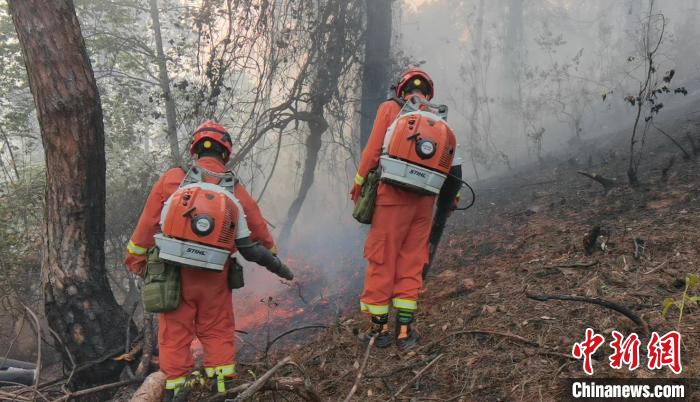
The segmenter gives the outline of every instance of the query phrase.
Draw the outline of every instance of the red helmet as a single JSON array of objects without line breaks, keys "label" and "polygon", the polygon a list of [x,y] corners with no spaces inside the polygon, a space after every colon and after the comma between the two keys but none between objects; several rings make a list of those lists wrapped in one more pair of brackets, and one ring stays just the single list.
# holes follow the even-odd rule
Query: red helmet
[{"label": "red helmet", "polygon": [[428,74],[421,69],[411,68],[403,73],[395,86],[396,96],[400,98],[404,97],[405,93],[412,89],[420,89],[426,91],[426,96],[428,100],[432,99],[434,95],[434,85],[432,80]]},{"label": "red helmet", "polygon": [[208,120],[203,123],[194,131],[192,140],[190,146],[190,155],[194,155],[196,145],[203,140],[207,139],[215,142],[224,147],[229,156],[232,151],[232,143],[231,136],[223,126],[212,120]]}]

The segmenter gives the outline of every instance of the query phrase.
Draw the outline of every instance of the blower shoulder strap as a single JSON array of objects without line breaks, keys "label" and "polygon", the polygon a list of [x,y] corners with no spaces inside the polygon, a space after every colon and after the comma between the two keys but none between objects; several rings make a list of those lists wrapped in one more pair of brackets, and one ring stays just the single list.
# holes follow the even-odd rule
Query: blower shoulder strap
[{"label": "blower shoulder strap", "polygon": [[186,173],[184,178],[179,187],[195,183],[203,182],[205,176],[214,177],[219,179],[217,185],[227,190],[233,194],[235,186],[239,181],[233,172],[229,170],[222,173],[213,172],[199,166],[195,163],[186,170],[185,167],[181,167]]},{"label": "blower shoulder strap", "polygon": [[405,100],[396,96],[392,96],[390,99],[397,103],[399,106],[403,107],[406,102]]}]

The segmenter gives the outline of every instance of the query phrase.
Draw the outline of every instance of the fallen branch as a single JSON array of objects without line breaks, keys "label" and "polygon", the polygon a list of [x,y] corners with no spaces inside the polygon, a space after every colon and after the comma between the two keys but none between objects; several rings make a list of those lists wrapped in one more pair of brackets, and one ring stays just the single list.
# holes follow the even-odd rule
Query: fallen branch
[{"label": "fallen branch", "polygon": [[410,385],[414,383],[417,379],[421,377],[425,371],[426,371],[441,358],[445,355],[441,354],[436,357],[422,369],[409,381],[399,388],[399,390],[392,396],[392,400],[395,400],[398,396],[402,392]]},{"label": "fallen branch", "polygon": [[127,385],[133,384],[141,381],[140,379],[134,378],[114,383],[106,384],[74,392],[69,393],[62,397],[53,401],[54,402],[58,402],[70,400],[70,399],[84,396],[114,388],[118,388]]},{"label": "fallen branch", "polygon": [[622,314],[631,320],[641,328],[643,336],[648,336],[650,331],[648,323],[638,315],[626,307],[610,301],[598,298],[594,298],[570,295],[534,295],[526,292],[526,296],[531,299],[545,302],[551,300],[556,300],[582,302],[599,305],[616,311]]},{"label": "fallen branch", "polygon": [[358,389],[361,378],[367,364],[371,349],[375,342],[377,335],[371,337],[368,343],[362,363],[358,370],[358,373],[355,380],[354,384],[349,393],[344,400],[344,402],[350,401],[352,397]]},{"label": "fallen branch", "polygon": [[[119,354],[123,353],[123,345],[119,347],[111,350],[101,357],[97,359],[87,362],[79,366],[74,366],[68,378],[68,379],[61,378],[44,382],[44,383],[39,384],[39,389],[51,386],[64,381],[67,383],[69,383],[73,376],[78,373],[84,371],[113,357]],[[140,340],[140,334],[134,341]]]},{"label": "fallen branch", "polygon": [[613,188],[617,187],[617,181],[614,179],[607,178],[595,173],[591,173],[584,171],[580,170],[576,172],[597,182],[603,186],[606,194],[610,192]]},{"label": "fallen branch", "polygon": [[669,260],[665,260],[665,261],[661,263],[655,267],[650,270],[646,272],[642,272],[643,275],[646,275],[654,272],[665,265],[668,261]]},{"label": "fallen branch", "polygon": [[[241,402],[251,397],[263,387],[276,371],[283,367],[291,362],[291,357],[287,356],[270,369],[254,382],[251,384],[232,401],[237,402]],[[230,391],[234,391],[234,389]]]},{"label": "fallen branch", "polygon": [[261,389],[267,391],[285,391],[293,393],[297,395],[305,400],[315,402],[321,402],[321,398],[313,387],[310,380],[308,378],[288,377],[281,377],[270,381]]},{"label": "fallen branch", "polygon": [[25,401],[29,402],[33,401],[33,399],[28,397],[23,396],[10,392],[0,391],[0,400],[17,401]]},{"label": "fallen branch", "polygon": [[596,260],[591,262],[585,263],[574,263],[559,265],[549,266],[544,267],[546,268],[587,268],[592,267],[600,263]]}]

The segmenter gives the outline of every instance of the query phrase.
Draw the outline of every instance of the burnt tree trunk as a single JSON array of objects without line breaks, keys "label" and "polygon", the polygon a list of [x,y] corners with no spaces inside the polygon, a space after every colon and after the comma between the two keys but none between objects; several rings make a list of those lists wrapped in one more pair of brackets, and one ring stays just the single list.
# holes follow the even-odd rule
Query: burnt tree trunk
[{"label": "burnt tree trunk", "polygon": [[376,112],[381,102],[387,98],[388,84],[390,80],[390,59],[392,23],[392,0],[366,0],[365,56],[362,73],[362,92],[360,116],[360,149],[364,148],[369,138]]},{"label": "burnt tree trunk", "polygon": [[332,26],[328,24],[322,24],[314,35],[316,42],[320,44],[318,53],[317,68],[313,73],[310,89],[310,109],[308,113],[298,113],[298,115],[305,115],[304,119],[309,127],[309,135],[306,140],[306,158],[299,191],[287,214],[287,219],[280,233],[279,240],[281,244],[286,244],[290,237],[293,226],[300,212],[307,195],[313,184],[322,144],[323,136],[329,126],[325,116],[324,109],[332,100],[338,89],[338,82],[342,74],[344,65],[348,62],[351,45],[345,42],[347,24],[348,7],[354,7],[354,4],[338,0],[329,0],[322,11],[322,21],[327,21],[331,15],[336,22]]},{"label": "burnt tree trunk", "polygon": [[177,166],[182,166],[182,162],[177,135],[176,113],[175,102],[170,87],[170,80],[167,68],[167,60],[164,52],[159,15],[158,4],[157,0],[150,0],[150,13],[154,35],[159,73],[159,85],[161,89],[165,103],[167,128],[166,135],[170,146],[171,158],[173,163]]},{"label": "burnt tree trunk", "polygon": [[[105,166],[103,117],[98,91],[72,0],[8,0],[9,8],[19,39],[40,124],[47,170],[46,187],[45,232],[43,248],[42,275],[46,316],[49,324],[65,344],[78,365],[101,358],[120,345],[124,347],[127,317],[114,298],[109,286],[104,265],[105,197]],[[108,359],[92,368],[76,373],[73,386],[82,387],[118,380],[123,364]]]}]

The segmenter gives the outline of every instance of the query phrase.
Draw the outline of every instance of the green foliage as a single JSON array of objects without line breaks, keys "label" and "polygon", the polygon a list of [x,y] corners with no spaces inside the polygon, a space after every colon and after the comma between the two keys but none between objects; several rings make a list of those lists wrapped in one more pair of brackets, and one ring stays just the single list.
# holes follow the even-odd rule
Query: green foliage
[{"label": "green foliage", "polygon": [[680,325],[684,312],[685,306],[690,303],[700,303],[700,295],[689,295],[689,293],[697,288],[700,283],[700,275],[690,274],[685,278],[685,288],[679,300],[672,298],[665,298],[662,303],[663,309],[661,314],[664,318],[671,308],[675,306],[679,309],[678,325]]},{"label": "green foliage", "polygon": [[32,304],[39,299],[40,291],[37,280],[39,276],[41,263],[41,255],[36,251],[41,249],[43,236],[43,189],[45,185],[43,170],[38,168],[20,172],[22,180],[13,184],[9,183],[0,188],[0,256],[0,270],[2,277],[0,284],[0,294],[20,296],[20,299]]}]

